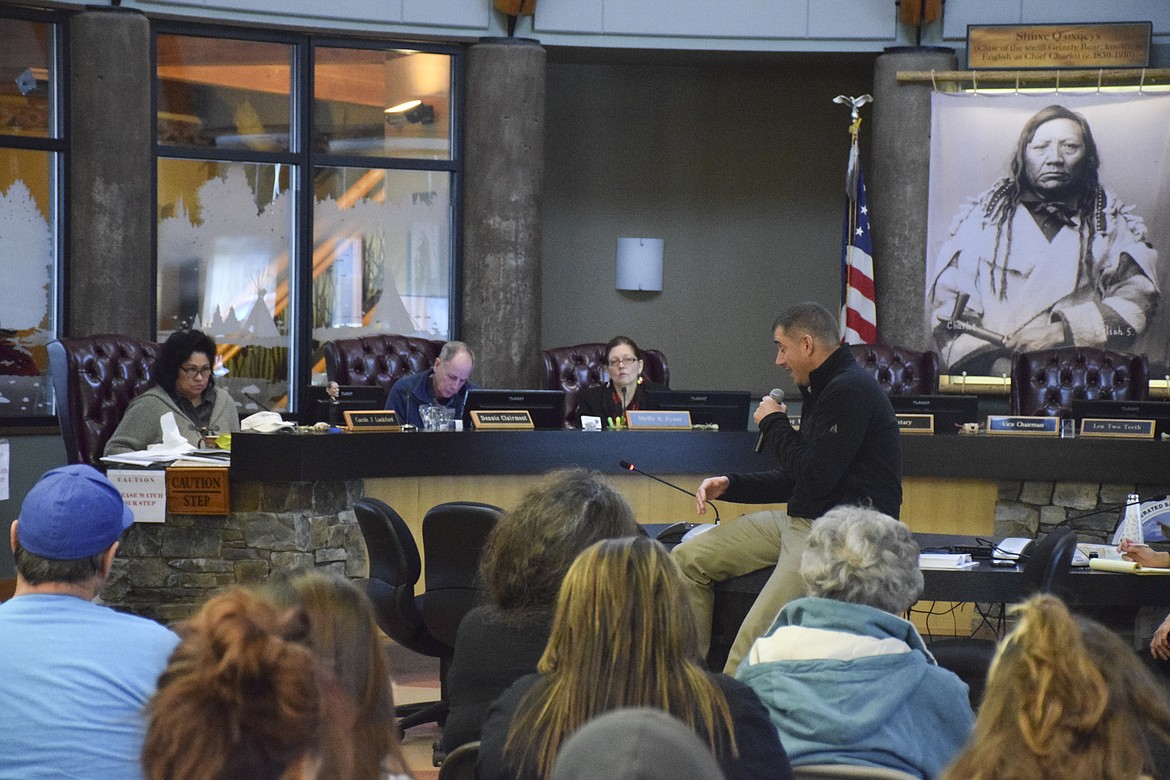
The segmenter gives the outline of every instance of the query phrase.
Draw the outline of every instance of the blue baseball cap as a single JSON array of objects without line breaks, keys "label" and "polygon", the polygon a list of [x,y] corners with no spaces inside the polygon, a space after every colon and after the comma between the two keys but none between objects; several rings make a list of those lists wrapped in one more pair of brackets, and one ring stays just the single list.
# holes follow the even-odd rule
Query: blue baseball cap
[{"label": "blue baseball cap", "polygon": [[77,464],[53,469],[45,473],[27,494],[22,506],[17,527],[17,537],[22,548],[40,557],[56,560],[74,560],[88,557],[108,549],[134,521],[133,512],[125,504],[119,491],[102,473],[90,466]]}]

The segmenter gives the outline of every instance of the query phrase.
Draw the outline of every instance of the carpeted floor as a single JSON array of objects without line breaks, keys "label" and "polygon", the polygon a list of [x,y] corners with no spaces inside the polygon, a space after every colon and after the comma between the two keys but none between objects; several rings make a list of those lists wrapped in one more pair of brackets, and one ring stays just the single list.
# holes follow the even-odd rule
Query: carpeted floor
[{"label": "carpeted floor", "polygon": [[[393,681],[393,691],[396,704],[433,701],[439,698],[439,660],[416,654],[390,641],[388,645]],[[407,730],[403,745],[409,768],[415,780],[437,780],[439,770],[432,765],[432,745],[439,738],[441,731],[437,725],[432,723],[418,726]]]}]

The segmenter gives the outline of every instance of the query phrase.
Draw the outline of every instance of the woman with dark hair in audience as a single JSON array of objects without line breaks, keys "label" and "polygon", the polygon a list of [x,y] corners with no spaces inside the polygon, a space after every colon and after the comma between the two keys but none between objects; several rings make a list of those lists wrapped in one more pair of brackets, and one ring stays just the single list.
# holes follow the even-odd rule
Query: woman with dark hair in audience
[{"label": "woman with dark hair in audience", "polygon": [[548,639],[553,612],[563,577],[578,554],[598,540],[631,536],[641,533],[632,510],[624,498],[597,473],[579,469],[555,472],[521,499],[517,506],[502,518],[490,536],[481,561],[481,576],[492,603],[472,610],[460,623],[453,660],[447,678],[450,710],[443,729],[442,748],[449,752],[459,745],[479,739],[481,726],[490,703],[519,678],[534,671]]},{"label": "woman with dark hair in audience", "polygon": [[326,743],[320,755],[320,777],[359,780],[384,780],[387,771],[405,775],[406,764],[398,737],[388,662],[371,607],[364,593],[343,577],[318,570],[310,570],[274,582],[263,591],[279,608],[299,611],[304,616],[307,632],[305,640],[320,663],[331,672],[347,697],[346,722],[338,724],[346,738]]},{"label": "woman with dark hair in audience", "polygon": [[238,414],[233,400],[227,392],[215,386],[213,370],[217,349],[213,340],[200,331],[183,330],[172,333],[163,345],[161,354],[154,366],[155,384],[131,401],[121,421],[106,445],[104,455],[144,450],[150,445],[162,442],[163,436],[160,420],[168,412],[173,413],[179,433],[191,444],[198,445],[210,441],[219,434],[239,431]]},{"label": "woman with dark hair in audience", "polygon": [[919,549],[908,526],[876,510],[857,506],[837,506],[814,522],[799,570],[809,596],[790,602],[782,609],[768,632],[754,643],[735,676],[753,689],[765,704],[794,765],[847,764],[886,768],[934,779],[967,741],[973,720],[967,686],[952,672],[937,665],[912,623],[899,616],[917,601],[925,582],[919,566]]},{"label": "woman with dark hair in audience", "polygon": [[1020,622],[1002,642],[993,662],[971,741],[945,773],[948,780],[1134,780],[1138,778],[1165,777],[1170,743],[1170,704],[1165,691],[1121,638],[1087,618],[1074,617],[1057,597],[1040,594],[1012,610]]},{"label": "woman with dark hair in audience", "polygon": [[148,707],[149,724],[142,756],[146,780],[309,780],[318,776],[317,767],[329,741],[344,738],[333,725],[343,716],[350,716],[337,680],[320,664],[304,641],[307,628],[303,615],[293,612],[282,615],[275,606],[245,588],[235,588],[209,600],[179,631],[182,638],[159,680],[157,692]]},{"label": "woman with dark hair in audience", "polygon": [[560,591],[551,634],[536,674],[521,678],[492,705],[483,729],[478,778],[485,780],[548,780],[564,741],[592,717],[623,707],[649,707],[670,713],[689,726],[712,749],[728,780],[780,780],[793,777],[785,752],[762,704],[752,691],[732,678],[707,672],[700,655],[692,608],[678,568],[662,545],[645,537],[601,541],[584,551],[568,571]]},{"label": "woman with dark hair in audience", "polygon": [[605,345],[604,357],[608,370],[609,379],[606,383],[581,389],[578,395],[578,404],[575,416],[579,426],[581,416],[601,417],[603,427],[607,425],[607,420],[624,420],[627,410],[644,408],[645,398],[643,391],[661,389],[661,385],[645,380],[642,376],[644,364],[642,352],[633,340],[624,336],[616,336]]}]

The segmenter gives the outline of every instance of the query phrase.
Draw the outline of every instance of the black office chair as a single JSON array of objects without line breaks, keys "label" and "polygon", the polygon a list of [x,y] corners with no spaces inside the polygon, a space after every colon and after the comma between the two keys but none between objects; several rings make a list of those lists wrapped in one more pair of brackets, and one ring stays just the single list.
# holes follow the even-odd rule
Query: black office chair
[{"label": "black office chair", "polygon": [[496,506],[474,502],[449,502],[437,505],[428,511],[423,519],[423,544],[426,554],[425,571],[426,595],[422,610],[424,624],[431,635],[440,641],[453,647],[460,622],[470,610],[486,602],[486,594],[483,590],[478,575],[480,559],[488,537],[504,513]]},{"label": "black office chair", "polygon": [[480,741],[475,741],[461,745],[447,755],[438,773],[438,780],[476,780],[476,769],[480,748]]},{"label": "black office chair", "polygon": [[[1023,562],[1022,587],[1017,600],[1021,601],[1037,593],[1052,593],[1059,596],[1067,594],[1072,560],[1078,539],[1070,527],[1062,526],[1025,547],[1021,555]],[[956,637],[931,641],[928,646],[939,665],[952,671],[968,684],[970,700],[973,708],[977,708],[984,692],[987,674],[997,646],[997,641],[972,637]]]},{"label": "black office chair", "polygon": [[439,659],[441,692],[439,701],[395,707],[400,733],[411,727],[432,722],[442,724],[446,717],[448,706],[445,695],[446,670],[453,655],[453,645],[442,642],[430,633],[423,620],[423,608],[427,595],[415,596],[414,589],[422,574],[420,553],[409,528],[399,514],[384,502],[374,498],[365,497],[354,502],[354,511],[366,544],[369,563],[369,577],[359,582],[371,601],[379,627],[391,639],[414,652]]},{"label": "black office chair", "polygon": [[[466,614],[488,600],[479,580],[479,562],[489,535],[503,514],[503,510],[496,506],[474,502],[450,502],[437,505],[425,514],[422,525],[423,547],[426,554],[425,569],[426,592],[422,604],[422,620],[429,634],[445,645],[454,648],[459,625]],[[441,661],[440,683],[442,699],[447,701],[446,676],[450,658]],[[445,757],[440,740],[434,743],[433,760],[436,766],[445,765]]]}]

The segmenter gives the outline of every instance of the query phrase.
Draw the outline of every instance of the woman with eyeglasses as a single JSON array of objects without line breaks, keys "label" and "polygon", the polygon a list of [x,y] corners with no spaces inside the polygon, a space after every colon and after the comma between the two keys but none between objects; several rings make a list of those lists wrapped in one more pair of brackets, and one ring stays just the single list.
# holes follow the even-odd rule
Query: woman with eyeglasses
[{"label": "woman with eyeglasses", "polygon": [[662,386],[645,379],[642,375],[644,364],[641,351],[633,340],[624,336],[616,336],[607,343],[604,352],[609,378],[605,384],[583,388],[578,395],[578,404],[575,416],[579,426],[582,416],[592,416],[601,418],[603,428],[625,427],[625,411],[645,408],[645,391],[662,390]]},{"label": "woman with eyeglasses", "polygon": [[104,454],[111,455],[142,450],[163,440],[161,418],[169,412],[173,413],[179,431],[190,444],[200,445],[225,432],[239,431],[239,420],[234,401],[226,391],[215,387],[213,373],[216,345],[212,339],[200,331],[182,330],[173,333],[163,345],[161,355],[154,365],[155,385],[132,400],[122,420],[105,447]]}]

